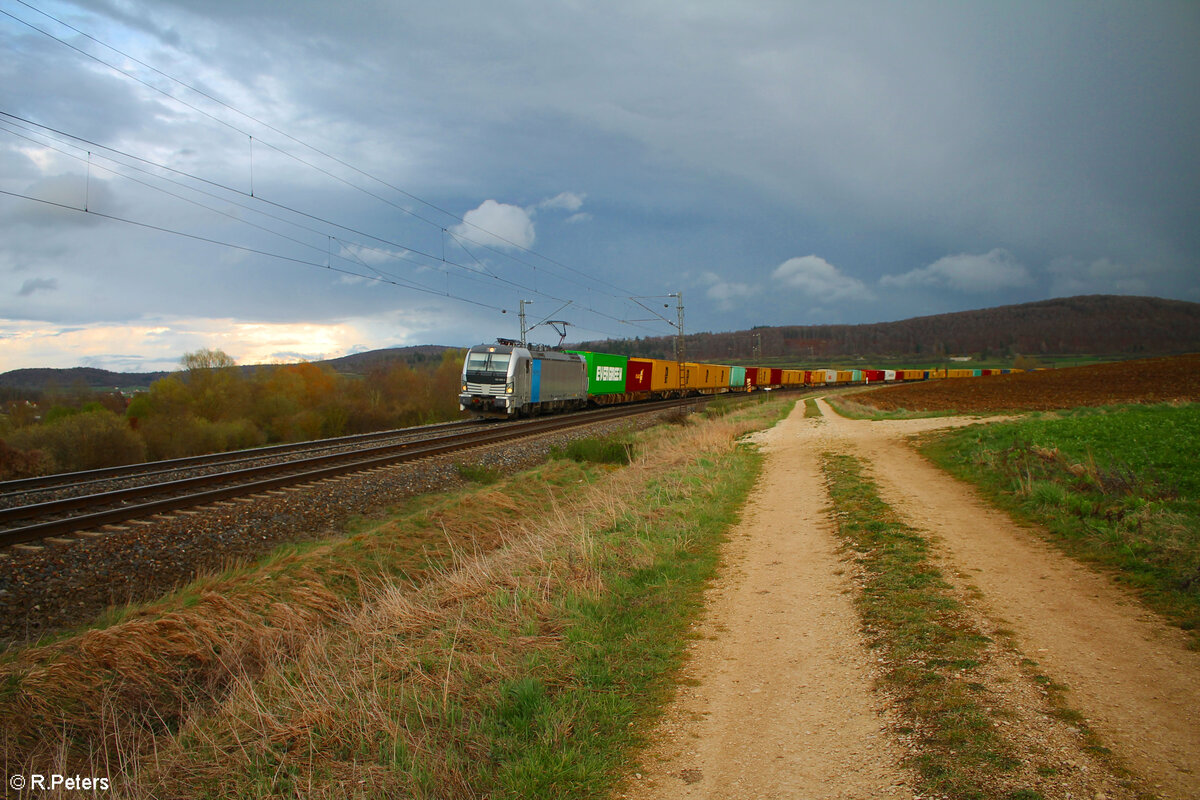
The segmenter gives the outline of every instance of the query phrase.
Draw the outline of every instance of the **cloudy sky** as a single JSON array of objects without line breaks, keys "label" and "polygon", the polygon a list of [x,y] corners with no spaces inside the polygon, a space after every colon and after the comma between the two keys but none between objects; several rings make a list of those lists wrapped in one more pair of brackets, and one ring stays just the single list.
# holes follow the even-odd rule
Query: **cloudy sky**
[{"label": "cloudy sky", "polygon": [[[0,0],[0,368],[90,366],[129,371],[172,368],[185,351],[218,346],[244,363],[329,357],[380,347],[428,343],[464,345],[518,333],[518,302],[529,300],[529,322],[568,320],[570,340],[669,334],[681,292],[689,331],[742,329],[757,325],[870,322],[1078,294],[1113,293],[1200,300],[1200,5],[1194,2],[812,3],[790,0],[580,2],[220,0]],[[530,338],[557,341],[545,325]]]}]

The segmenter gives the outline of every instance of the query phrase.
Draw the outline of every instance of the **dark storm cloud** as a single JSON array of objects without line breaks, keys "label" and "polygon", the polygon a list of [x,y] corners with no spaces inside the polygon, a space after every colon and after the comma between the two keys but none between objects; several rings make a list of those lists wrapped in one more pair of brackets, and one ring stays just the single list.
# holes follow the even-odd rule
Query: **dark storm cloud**
[{"label": "dark storm cloud", "polygon": [[[37,313],[63,322],[132,319],[140,309],[288,322],[380,315],[393,308],[420,307],[426,320],[448,320],[426,333],[460,343],[486,338],[511,315],[319,270],[329,252],[433,290],[508,309],[530,293],[437,263],[447,247],[470,268],[628,318],[620,297],[547,263],[535,274],[508,245],[468,254],[449,236],[466,230],[458,220],[278,135],[265,122],[461,217],[495,220],[503,235],[631,294],[685,291],[691,323],[704,330],[823,320],[857,322],[1089,292],[1131,292],[1199,299],[1200,152],[1191,144],[1200,122],[1200,11],[1194,3],[741,3],[693,5],[625,1],[597,6],[535,3],[273,3],[238,0],[94,1],[45,8],[251,115],[246,118],[179,86],[170,89],[217,119],[179,105],[17,24],[0,25],[2,42],[16,57],[0,63],[0,108],[166,163],[231,188],[371,232],[387,242],[343,241],[256,216],[227,198],[166,198],[90,168],[122,215],[227,245],[105,224],[87,228],[0,197],[5,221],[50,220],[51,235],[26,230],[0,246],[0,267],[53,265],[64,286]],[[76,194],[81,163],[0,134],[0,158],[11,190],[57,181]],[[578,323],[620,335],[646,334],[579,313]],[[279,253],[310,265],[252,256],[232,244]],[[124,295],[106,294],[97,273],[122,283]],[[157,87],[171,84],[132,63],[138,76]],[[211,208],[277,231],[274,235],[225,218]],[[61,28],[56,32],[90,51],[102,52]],[[343,179],[383,197],[385,204],[341,183]],[[401,246],[433,256],[413,259]]]}]

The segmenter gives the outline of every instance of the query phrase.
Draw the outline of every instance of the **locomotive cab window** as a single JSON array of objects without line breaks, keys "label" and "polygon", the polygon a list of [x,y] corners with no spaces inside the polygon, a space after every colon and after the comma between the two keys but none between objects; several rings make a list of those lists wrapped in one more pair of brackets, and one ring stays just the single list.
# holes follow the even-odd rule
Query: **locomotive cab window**
[{"label": "locomotive cab window", "polygon": [[473,352],[469,354],[466,369],[470,372],[492,372],[507,373],[510,358],[510,354],[502,353]]}]

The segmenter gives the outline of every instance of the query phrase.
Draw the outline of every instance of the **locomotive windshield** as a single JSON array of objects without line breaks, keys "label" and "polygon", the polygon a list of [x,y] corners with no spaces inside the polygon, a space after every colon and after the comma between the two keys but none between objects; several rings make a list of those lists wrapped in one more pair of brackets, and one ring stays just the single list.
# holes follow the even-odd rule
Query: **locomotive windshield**
[{"label": "locomotive windshield", "polygon": [[474,351],[469,353],[466,365],[466,371],[470,373],[479,372],[506,374],[511,357],[509,353],[495,353]]}]

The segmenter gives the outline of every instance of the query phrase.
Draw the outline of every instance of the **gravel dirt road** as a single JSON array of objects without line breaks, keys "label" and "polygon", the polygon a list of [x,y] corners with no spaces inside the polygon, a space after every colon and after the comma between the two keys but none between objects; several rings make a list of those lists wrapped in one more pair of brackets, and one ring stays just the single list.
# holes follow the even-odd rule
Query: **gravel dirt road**
[{"label": "gravel dirt road", "polygon": [[[878,665],[864,643],[852,599],[852,569],[839,552],[819,463],[821,452],[847,453],[863,458],[885,501],[937,544],[943,571],[997,642],[983,678],[996,704],[1005,706],[996,723],[1023,761],[1048,765],[1035,787],[1044,798],[1133,798],[1135,788],[1165,798],[1200,798],[1200,654],[1186,649],[1183,637],[1144,610],[1137,601],[1107,579],[1065,557],[916,454],[904,440],[913,433],[976,422],[965,417],[877,422],[844,420],[821,401],[822,419],[804,419],[801,403],[786,421],[757,437],[767,457],[764,473],[726,550],[726,563],[710,594],[678,695],[654,733],[640,771],[627,782],[627,796],[651,798],[919,798],[916,777],[903,766],[913,744],[895,732],[898,712],[874,686]],[[1112,752],[1111,759],[1098,756],[1081,730],[1054,714],[1044,689],[1030,678],[1035,671],[1066,687],[1065,701]]]}]

